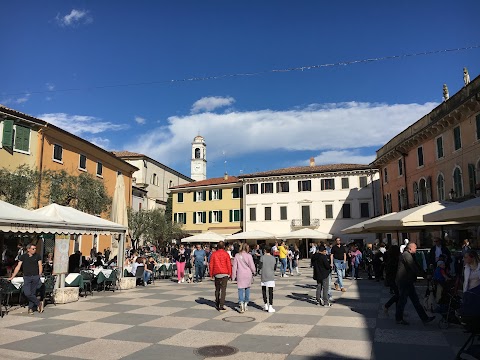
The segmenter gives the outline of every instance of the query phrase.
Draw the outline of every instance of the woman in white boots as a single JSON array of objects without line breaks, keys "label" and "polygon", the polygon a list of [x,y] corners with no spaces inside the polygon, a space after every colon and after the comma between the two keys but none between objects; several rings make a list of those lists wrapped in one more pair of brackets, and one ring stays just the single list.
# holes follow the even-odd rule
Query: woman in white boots
[{"label": "woman in white boots", "polygon": [[247,306],[249,301],[250,295],[250,287],[252,282],[253,274],[256,272],[254,262],[252,256],[249,252],[249,245],[246,243],[242,243],[240,247],[239,253],[236,254],[234,258],[232,274],[233,279],[237,281],[238,292],[239,310],[240,313],[247,311]]},{"label": "woman in white boots", "polygon": [[[270,246],[266,246],[264,250],[265,251],[264,255],[261,259],[262,265],[261,281],[262,291],[264,303],[264,310],[272,313],[276,311],[273,307],[273,290],[275,286],[275,279],[274,281],[276,259],[271,254],[271,250]],[[268,302],[267,299],[267,287],[268,289]]]}]

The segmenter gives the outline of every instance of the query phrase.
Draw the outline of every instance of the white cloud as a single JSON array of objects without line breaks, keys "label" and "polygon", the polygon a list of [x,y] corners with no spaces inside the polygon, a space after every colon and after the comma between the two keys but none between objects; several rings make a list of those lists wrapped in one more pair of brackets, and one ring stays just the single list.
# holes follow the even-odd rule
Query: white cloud
[{"label": "white cloud", "polygon": [[106,150],[109,150],[110,148],[110,141],[108,138],[98,137],[90,137],[92,138],[88,138],[87,140],[96,145]]},{"label": "white cloud", "polygon": [[16,98],[11,97],[2,99],[0,102],[1,104],[5,105],[18,104],[22,104],[27,102],[30,98],[31,94],[29,93],[25,93],[23,96]]},{"label": "white cloud", "polygon": [[146,123],[146,119],[142,117],[138,116],[135,116],[135,122],[141,125],[145,124]]},{"label": "white cloud", "polygon": [[46,88],[50,91],[53,91],[55,89],[55,85],[51,83],[47,83],[45,84]]},{"label": "white cloud", "polygon": [[70,13],[65,15],[61,15],[58,13],[55,19],[59,25],[64,27],[81,25],[82,24],[88,24],[93,22],[93,18],[90,16],[89,11],[84,10],[72,9]]},{"label": "white cloud", "polygon": [[[222,157],[222,150],[226,150],[231,157],[235,157],[264,151],[279,150],[295,151],[299,150],[318,151],[338,151],[375,146],[379,147],[434,108],[437,104],[432,102],[421,104],[382,104],[351,102],[334,104],[313,104],[306,107],[283,111],[265,110],[219,114],[211,113],[192,114],[185,116],[173,116],[168,119],[168,125],[149,130],[124,147],[130,150],[146,154],[162,162],[173,164],[184,160],[189,157],[191,140],[199,133],[204,136],[208,144],[207,155],[210,160]],[[368,160],[357,154],[356,162],[368,163]],[[341,153],[335,153],[339,160]]]},{"label": "white cloud", "polygon": [[64,113],[49,113],[36,116],[43,120],[81,137],[84,134],[96,134],[108,131],[116,131],[128,128],[128,125],[124,124],[115,124],[93,116],[77,115],[72,115]]},{"label": "white cloud", "polygon": [[30,97],[30,94],[28,93],[23,96],[19,98],[15,99],[15,101],[13,101],[17,104],[21,104],[24,103],[28,101]]},{"label": "white cloud", "polygon": [[204,97],[198,100],[192,105],[191,112],[193,114],[205,111],[209,112],[222,107],[228,106],[234,103],[235,99],[231,97],[222,97],[216,96],[218,97]]},{"label": "white cloud", "polygon": [[[318,155],[314,157],[315,164],[319,165],[326,164],[337,164],[341,163],[354,164],[368,164],[372,162],[375,158],[375,154],[367,155],[363,155],[360,153],[360,149],[346,149],[344,150],[335,150],[323,151]],[[309,159],[300,164],[305,166],[309,164]]]}]

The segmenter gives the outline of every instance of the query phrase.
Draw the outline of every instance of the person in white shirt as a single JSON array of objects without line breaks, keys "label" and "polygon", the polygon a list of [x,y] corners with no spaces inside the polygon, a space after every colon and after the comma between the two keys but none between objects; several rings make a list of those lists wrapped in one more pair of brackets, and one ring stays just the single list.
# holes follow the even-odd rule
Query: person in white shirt
[{"label": "person in white shirt", "polygon": [[409,241],[408,239],[404,239],[404,244],[400,246],[400,253],[403,253],[405,248],[406,248],[407,244],[408,246]]}]

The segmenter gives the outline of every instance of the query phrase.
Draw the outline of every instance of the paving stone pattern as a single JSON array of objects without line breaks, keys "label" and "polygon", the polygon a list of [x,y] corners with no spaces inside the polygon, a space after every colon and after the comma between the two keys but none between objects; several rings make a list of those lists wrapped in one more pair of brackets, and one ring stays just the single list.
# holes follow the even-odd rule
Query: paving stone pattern
[{"label": "paving stone pattern", "polygon": [[[27,315],[25,307],[15,310],[0,320],[0,359],[99,359],[104,360],[127,359],[177,359],[186,360],[203,358],[195,353],[195,349],[209,345],[228,345],[239,349],[236,354],[215,359],[247,360],[264,359],[280,360],[345,359],[393,359],[430,358],[438,360],[452,359],[467,337],[461,327],[453,326],[446,330],[440,330],[437,321],[426,326],[421,323],[411,304],[407,306],[409,326],[396,325],[393,318],[394,307],[389,316],[383,314],[382,305],[389,297],[389,291],[380,283],[368,280],[345,280],[346,293],[333,292],[336,301],[331,308],[314,306],[315,285],[311,270],[304,260],[301,275],[287,278],[277,277],[274,295],[275,314],[264,312],[259,279],[252,285],[251,303],[246,314],[240,314],[235,311],[237,296],[236,284],[229,282],[227,290],[227,312],[219,313],[214,308],[214,284],[207,279],[198,284],[181,284],[168,280],[157,280],[155,284],[126,291],[100,292],[74,303],[47,307],[43,314]],[[225,317],[253,317],[255,321],[243,322],[224,321]],[[425,291],[420,287],[419,296]]]}]

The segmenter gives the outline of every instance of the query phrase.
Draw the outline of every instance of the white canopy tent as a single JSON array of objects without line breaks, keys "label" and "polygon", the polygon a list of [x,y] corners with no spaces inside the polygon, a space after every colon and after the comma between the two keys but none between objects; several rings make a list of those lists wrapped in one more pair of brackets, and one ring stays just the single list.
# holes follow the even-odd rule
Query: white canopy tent
[{"label": "white canopy tent", "polygon": [[384,215],[379,216],[365,221],[361,222],[349,227],[342,230],[341,231],[342,233],[347,234],[352,234],[371,233],[376,231],[368,230],[364,227],[369,224],[373,223],[385,217],[390,216],[394,214],[396,214],[396,212],[393,213],[391,213]]},{"label": "white canopy tent", "polygon": [[325,233],[315,230],[306,228],[307,229],[302,229],[290,232],[290,233],[285,234],[277,236],[277,238],[282,239],[320,239],[327,240],[332,239],[333,235]]},{"label": "white canopy tent", "polygon": [[35,213],[29,210],[21,208],[6,202],[0,200],[0,231],[5,232],[37,233],[55,233],[66,230],[63,228],[59,228],[57,223],[50,218],[41,214]]},{"label": "white canopy tent", "polygon": [[255,231],[248,231],[242,232],[227,236],[226,239],[229,240],[259,240],[276,239],[275,235],[270,233],[257,230],[253,230]]},{"label": "white canopy tent", "polygon": [[389,214],[364,225],[365,230],[372,232],[376,232],[401,230],[406,231],[416,229],[423,229],[429,227],[439,227],[451,225],[458,225],[462,223],[455,221],[433,222],[424,222],[424,215],[437,211],[445,209],[447,207],[452,206],[453,203],[443,202],[439,202],[437,201],[395,213]]},{"label": "white canopy tent", "polygon": [[180,239],[182,243],[188,243],[203,242],[216,243],[225,239],[225,236],[222,235],[214,232],[204,232],[206,233],[201,233],[196,235]]},{"label": "white canopy tent", "polygon": [[430,222],[447,221],[457,221],[475,223],[480,223],[480,197],[478,197],[473,199],[460,203],[450,206],[448,208],[440,210],[424,215],[424,221]]}]

